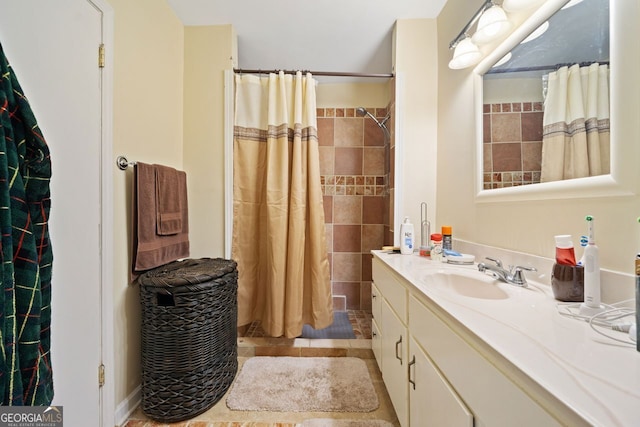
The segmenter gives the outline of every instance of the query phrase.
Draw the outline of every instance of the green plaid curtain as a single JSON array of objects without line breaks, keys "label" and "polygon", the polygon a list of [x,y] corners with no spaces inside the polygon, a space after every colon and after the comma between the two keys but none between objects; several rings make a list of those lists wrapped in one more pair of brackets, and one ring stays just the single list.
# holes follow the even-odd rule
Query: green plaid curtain
[{"label": "green plaid curtain", "polygon": [[50,356],[51,284],[52,253],[48,230],[48,220],[50,208],[50,188],[51,166],[50,153],[30,107],[0,45],[0,279],[0,331],[2,343],[0,357],[0,394],[3,405],[50,405],[53,397],[53,386]]}]

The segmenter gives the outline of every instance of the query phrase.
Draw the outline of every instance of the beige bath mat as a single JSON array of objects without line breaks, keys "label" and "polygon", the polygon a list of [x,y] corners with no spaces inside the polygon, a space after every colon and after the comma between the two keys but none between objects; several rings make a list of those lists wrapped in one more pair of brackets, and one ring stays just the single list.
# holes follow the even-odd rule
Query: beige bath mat
[{"label": "beige bath mat", "polygon": [[369,412],[378,408],[379,402],[365,362],[361,359],[348,357],[253,357],[246,361],[232,386],[226,402],[228,407],[233,410],[287,412]]}]

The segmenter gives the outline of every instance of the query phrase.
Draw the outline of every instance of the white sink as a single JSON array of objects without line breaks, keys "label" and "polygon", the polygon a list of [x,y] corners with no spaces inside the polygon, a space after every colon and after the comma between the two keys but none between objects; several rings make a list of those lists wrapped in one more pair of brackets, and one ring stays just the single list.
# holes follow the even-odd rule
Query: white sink
[{"label": "white sink", "polygon": [[462,296],[480,299],[499,300],[509,298],[509,294],[502,288],[503,284],[498,280],[477,271],[472,271],[442,269],[428,274],[421,275],[420,281],[433,290],[440,290],[448,292],[452,292]]}]

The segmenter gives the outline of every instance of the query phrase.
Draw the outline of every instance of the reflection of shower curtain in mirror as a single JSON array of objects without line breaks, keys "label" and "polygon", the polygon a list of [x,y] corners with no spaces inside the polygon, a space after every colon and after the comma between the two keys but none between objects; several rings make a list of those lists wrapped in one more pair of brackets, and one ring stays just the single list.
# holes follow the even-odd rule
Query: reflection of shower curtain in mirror
[{"label": "reflection of shower curtain in mirror", "polygon": [[262,78],[251,75],[236,75],[236,105],[234,135],[234,170],[233,233],[232,256],[238,263],[238,325],[243,326],[259,319],[266,333],[272,336],[298,337],[305,323],[317,329],[329,326],[332,321],[332,302],[319,165],[316,117],[315,82],[309,73],[304,78],[300,72],[294,76],[281,73]]},{"label": "reflection of shower curtain in mirror", "polygon": [[588,66],[581,67],[577,64],[570,67],[563,66],[555,72],[549,73],[548,90],[545,103],[541,173],[541,182],[545,182],[599,175],[610,173],[609,92],[609,73],[608,66],[595,63]]}]

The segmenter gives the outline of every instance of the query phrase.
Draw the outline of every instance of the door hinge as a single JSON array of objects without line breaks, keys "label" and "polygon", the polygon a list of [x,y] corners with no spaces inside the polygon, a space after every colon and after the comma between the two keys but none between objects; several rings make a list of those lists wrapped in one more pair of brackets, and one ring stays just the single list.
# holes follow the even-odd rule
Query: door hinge
[{"label": "door hinge", "polygon": [[100,387],[104,386],[105,382],[105,368],[104,364],[99,365],[98,374],[99,387]]},{"label": "door hinge", "polygon": [[105,66],[105,48],[104,44],[101,43],[99,46],[99,55],[98,62],[99,68],[104,68]]}]

